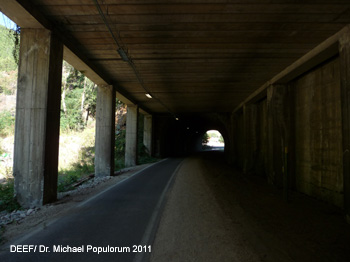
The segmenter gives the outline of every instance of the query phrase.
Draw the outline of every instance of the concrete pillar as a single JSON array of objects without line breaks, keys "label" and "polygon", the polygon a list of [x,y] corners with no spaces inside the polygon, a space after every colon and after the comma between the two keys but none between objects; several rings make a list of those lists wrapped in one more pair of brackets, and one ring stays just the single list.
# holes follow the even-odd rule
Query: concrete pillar
[{"label": "concrete pillar", "polygon": [[230,165],[232,165],[236,164],[237,150],[236,146],[237,144],[236,130],[237,120],[236,113],[232,113],[229,117],[228,121],[225,123],[227,131],[227,138],[225,141],[225,151],[227,163]]},{"label": "concrete pillar", "polygon": [[244,160],[243,173],[247,173],[253,170],[255,162],[255,158],[257,150],[257,106],[254,104],[250,104],[248,105],[244,105],[243,108],[244,134],[243,132],[244,138]]},{"label": "concrete pillar", "polygon": [[98,86],[97,98],[96,107],[96,120],[95,151],[95,174],[97,177],[108,176],[113,175],[114,171],[114,155],[115,133],[115,113],[116,97],[116,93],[112,85],[107,85],[105,86]]},{"label": "concrete pillar", "polygon": [[238,123],[238,117],[237,113],[233,113],[231,117],[231,128],[232,128],[230,133],[231,139],[230,138],[231,144],[230,148],[232,153],[231,157],[231,161],[232,165],[238,165],[239,148],[238,147],[240,142],[242,142],[238,140],[238,136],[239,132],[238,133],[239,128]]},{"label": "concrete pillar", "polygon": [[125,159],[125,165],[126,167],[135,166],[137,163],[137,145],[138,141],[137,141],[138,119],[138,106],[132,105],[127,105],[127,113],[126,126]]},{"label": "concrete pillar", "polygon": [[21,32],[20,55],[19,60],[15,136],[14,159],[13,173],[15,178],[15,194],[19,203],[24,207],[38,206],[56,200],[57,196],[58,157],[59,141],[60,111],[61,85],[63,53],[63,45],[49,30],[43,29],[30,29],[22,28]]},{"label": "concrete pillar", "polygon": [[344,194],[344,207],[346,214],[347,221],[350,223],[350,33],[349,31],[340,38],[339,44],[340,66],[341,92],[342,114],[342,128],[343,150],[343,172]]},{"label": "concrete pillar", "polygon": [[145,115],[144,118],[144,124],[143,143],[147,150],[149,155],[151,156],[153,152],[152,151],[152,128],[153,126],[152,115]]},{"label": "concrete pillar", "polygon": [[294,176],[292,169],[293,170],[294,165],[293,160],[293,155],[294,149],[292,141],[292,134],[294,133],[293,126],[294,128],[292,111],[293,105],[293,94],[290,87],[285,85],[274,85],[267,88],[267,132],[268,146],[267,150],[268,154],[268,180],[270,183],[280,187],[288,188]]},{"label": "concrete pillar", "polygon": [[248,135],[246,134],[247,130],[247,105],[243,105],[243,125],[242,127],[243,131],[242,135],[243,139],[243,152],[242,150],[243,156],[243,163],[242,169],[243,167],[243,172],[244,174],[247,173],[247,159],[248,151],[247,146]]}]

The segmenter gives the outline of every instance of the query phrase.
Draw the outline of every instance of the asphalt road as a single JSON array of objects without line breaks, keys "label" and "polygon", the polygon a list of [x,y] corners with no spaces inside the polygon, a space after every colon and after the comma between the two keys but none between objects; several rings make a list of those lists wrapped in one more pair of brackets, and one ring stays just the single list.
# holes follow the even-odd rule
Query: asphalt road
[{"label": "asphalt road", "polygon": [[[11,243],[0,255],[0,261],[4,262],[11,261],[33,261],[37,262],[44,261],[115,261],[130,262],[148,261],[154,238],[164,204],[166,193],[170,186],[174,174],[182,159],[167,159],[149,167],[106,191],[72,209],[67,215],[57,220],[35,233],[25,240],[15,243]],[[57,252],[61,246],[61,251]],[[66,250],[71,252],[62,252]]]}]

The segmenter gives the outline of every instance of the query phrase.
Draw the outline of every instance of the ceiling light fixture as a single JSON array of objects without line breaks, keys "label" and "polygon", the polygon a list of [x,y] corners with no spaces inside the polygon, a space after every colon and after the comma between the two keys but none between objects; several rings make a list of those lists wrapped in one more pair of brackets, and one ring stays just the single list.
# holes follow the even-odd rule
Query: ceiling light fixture
[{"label": "ceiling light fixture", "polygon": [[151,99],[152,98],[151,94],[147,93],[145,94],[146,96],[147,97]]}]

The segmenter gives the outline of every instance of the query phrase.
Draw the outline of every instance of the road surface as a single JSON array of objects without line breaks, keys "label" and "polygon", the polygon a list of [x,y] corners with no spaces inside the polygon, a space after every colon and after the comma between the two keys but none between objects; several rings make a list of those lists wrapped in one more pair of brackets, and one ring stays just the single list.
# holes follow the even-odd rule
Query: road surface
[{"label": "road surface", "polygon": [[167,191],[171,184],[175,171],[181,162],[181,159],[167,159],[149,167],[126,180],[118,184],[72,209],[67,215],[52,222],[44,228],[32,233],[28,238],[7,245],[0,254],[0,261],[33,261],[37,262],[44,261],[121,261],[125,262],[130,261],[134,262],[147,260],[152,250],[152,245]]}]

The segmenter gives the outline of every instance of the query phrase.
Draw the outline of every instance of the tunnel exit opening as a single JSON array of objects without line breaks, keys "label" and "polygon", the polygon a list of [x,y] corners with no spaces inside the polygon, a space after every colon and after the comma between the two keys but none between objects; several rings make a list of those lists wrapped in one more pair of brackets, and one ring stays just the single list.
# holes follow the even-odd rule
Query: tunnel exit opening
[{"label": "tunnel exit opening", "polygon": [[215,130],[209,130],[203,135],[202,140],[202,150],[205,151],[224,151],[225,147],[225,143],[224,139],[222,135],[219,131]]}]

